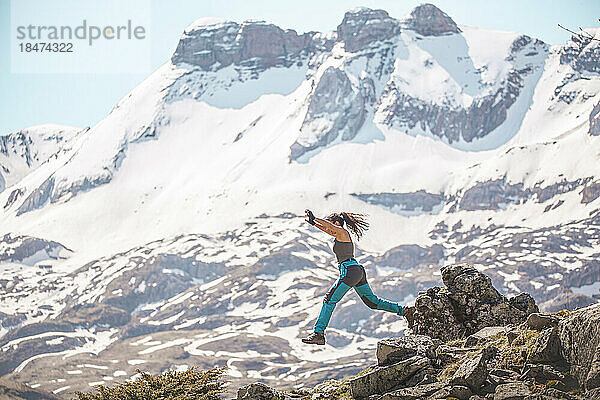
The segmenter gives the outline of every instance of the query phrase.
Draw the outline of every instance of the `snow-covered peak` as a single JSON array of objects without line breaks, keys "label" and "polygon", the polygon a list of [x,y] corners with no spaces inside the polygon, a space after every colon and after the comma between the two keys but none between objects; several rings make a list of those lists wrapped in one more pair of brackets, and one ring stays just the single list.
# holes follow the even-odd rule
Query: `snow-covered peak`
[{"label": "snow-covered peak", "polygon": [[203,17],[196,20],[191,24],[185,28],[184,32],[186,33],[190,32],[194,30],[203,29],[208,29],[206,28],[214,29],[218,28],[226,24],[227,22],[225,19],[217,17]]}]

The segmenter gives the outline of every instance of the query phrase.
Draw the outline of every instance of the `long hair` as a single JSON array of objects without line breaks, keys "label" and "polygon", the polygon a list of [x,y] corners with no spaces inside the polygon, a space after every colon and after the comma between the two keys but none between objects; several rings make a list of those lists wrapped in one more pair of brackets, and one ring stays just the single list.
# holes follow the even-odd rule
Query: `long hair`
[{"label": "long hair", "polygon": [[338,221],[341,225],[343,227],[345,223],[350,231],[355,234],[358,241],[363,233],[365,231],[369,228],[369,224],[366,220],[366,215],[353,213],[342,212],[340,213],[335,213],[331,214],[327,217],[325,219],[331,222]]}]

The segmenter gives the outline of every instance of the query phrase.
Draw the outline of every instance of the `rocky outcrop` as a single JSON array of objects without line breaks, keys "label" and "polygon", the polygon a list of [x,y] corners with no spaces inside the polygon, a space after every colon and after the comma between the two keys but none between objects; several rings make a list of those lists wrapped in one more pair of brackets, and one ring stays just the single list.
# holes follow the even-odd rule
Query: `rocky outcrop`
[{"label": "rocky outcrop", "polygon": [[344,43],[346,52],[354,52],[364,49],[374,42],[386,40],[392,38],[400,33],[400,22],[390,17],[386,11],[382,10],[374,10],[362,7],[346,12],[342,22],[337,28],[338,39]]},{"label": "rocky outcrop", "polygon": [[291,147],[291,159],[296,160],[302,155],[311,150],[328,145],[336,140],[348,141],[354,138],[363,124],[365,117],[364,99],[360,91],[354,89],[347,75],[341,70],[330,66],[323,73],[310,100],[309,107],[301,128],[301,132],[297,140]]},{"label": "rocky outcrop", "polygon": [[393,212],[401,214],[404,213],[413,214],[427,213],[434,214],[440,211],[444,204],[444,194],[439,194],[429,193],[423,190],[410,193],[384,193],[362,194],[351,194],[355,197],[370,204],[381,206]]},{"label": "rocky outcrop", "polygon": [[487,326],[493,326],[513,324],[524,322],[529,314],[539,311],[530,295],[525,294],[509,299],[501,295],[492,285],[491,279],[468,264],[454,264],[442,268],[442,279],[447,288],[433,287],[417,297],[414,307],[407,307],[405,314],[410,327],[416,333],[426,335],[444,340],[456,339],[470,335]]},{"label": "rocky outcrop", "polygon": [[414,9],[404,23],[405,28],[412,30],[423,36],[439,36],[462,32],[456,24],[448,15],[432,4],[422,4]]},{"label": "rocky outcrop", "polygon": [[582,36],[572,36],[570,41],[560,50],[560,63],[570,65],[576,72],[585,72],[600,73],[600,63],[597,62],[600,58],[600,44],[597,40],[593,40]]},{"label": "rocky outcrop", "polygon": [[290,66],[301,53],[307,54],[313,50],[315,46],[312,32],[299,35],[293,30],[284,30],[274,25],[261,22],[248,21],[241,24],[233,22],[223,22],[194,26],[185,31],[171,60],[175,65],[186,63],[200,68],[205,71],[220,69],[233,64],[238,65],[249,62],[255,63],[260,70],[275,66]]},{"label": "rocky outcrop", "polygon": [[584,187],[581,192],[582,196],[581,203],[584,204],[588,204],[600,197],[600,182],[594,182]]},{"label": "rocky outcrop", "polygon": [[590,126],[589,129],[589,134],[593,136],[599,136],[600,134],[600,103],[598,103],[593,109],[591,113],[590,112],[589,121]]},{"label": "rocky outcrop", "polygon": [[10,234],[5,234],[0,241],[0,262],[9,262],[22,263],[28,265],[32,265],[39,261],[50,259],[57,259],[62,250],[71,251],[59,243],[38,238],[26,236],[18,236]]},{"label": "rocky outcrop", "polygon": [[574,312],[572,315],[560,322],[558,329],[560,340],[562,354],[569,364],[571,373],[578,381],[580,385],[588,390],[594,389],[600,387],[600,303]]}]

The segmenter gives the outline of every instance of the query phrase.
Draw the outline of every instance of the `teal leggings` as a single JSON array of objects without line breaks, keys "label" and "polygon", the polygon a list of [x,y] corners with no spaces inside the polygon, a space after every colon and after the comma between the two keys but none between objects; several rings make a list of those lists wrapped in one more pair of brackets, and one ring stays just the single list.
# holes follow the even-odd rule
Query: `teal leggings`
[{"label": "teal leggings", "polygon": [[335,307],[345,294],[353,287],[356,292],[364,303],[371,309],[382,310],[394,313],[398,315],[403,315],[403,307],[399,304],[382,299],[375,295],[366,280],[366,276],[364,268],[353,259],[349,259],[339,264],[340,275],[338,279],[326,294],[322,307],[314,328],[314,332],[323,333],[328,325]]}]

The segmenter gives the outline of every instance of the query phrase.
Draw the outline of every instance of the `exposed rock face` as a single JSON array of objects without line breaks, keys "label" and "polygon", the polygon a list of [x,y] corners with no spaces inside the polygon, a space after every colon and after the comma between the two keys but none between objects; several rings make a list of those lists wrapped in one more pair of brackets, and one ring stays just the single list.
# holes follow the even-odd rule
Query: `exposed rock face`
[{"label": "exposed rock face", "polygon": [[36,262],[45,259],[54,259],[58,258],[60,251],[67,248],[57,242],[26,236],[15,236],[7,233],[0,241],[0,262],[12,262],[23,263],[27,265],[32,265]]},{"label": "exposed rock face", "polygon": [[409,18],[405,20],[405,24],[406,28],[410,29],[424,36],[440,36],[448,34],[458,33],[462,32],[455,23],[448,15],[432,4],[422,4],[414,9],[411,13]]},{"label": "exposed rock face", "polygon": [[377,354],[378,365],[386,365],[417,355],[432,358],[434,353],[434,343],[430,337],[422,335],[408,335],[402,337],[383,340],[378,342],[376,356]]},{"label": "exposed rock face", "polygon": [[[506,178],[491,180],[484,182],[479,182],[464,191],[457,204],[459,210],[475,211],[476,210],[496,210],[504,208],[509,204],[519,204],[528,200],[533,199],[540,203],[544,203],[557,195],[575,190],[587,184],[593,179],[589,177],[584,179],[578,179],[574,181],[569,181],[565,180],[546,186],[538,184],[531,188],[524,188],[523,183],[511,183],[507,182]],[[453,205],[453,210],[457,209]]]},{"label": "exposed rock face", "polygon": [[311,98],[307,113],[301,128],[301,133],[298,139],[291,147],[291,159],[295,160],[306,152],[331,143],[337,139],[344,140],[351,140],[356,136],[365,119],[364,99],[360,91],[354,89],[347,75],[338,68],[329,67],[323,73]]},{"label": "exposed rock face", "polygon": [[465,106],[450,100],[438,103],[416,97],[404,92],[402,88],[402,81],[391,80],[384,89],[380,99],[376,115],[376,121],[399,129],[412,129],[416,127],[437,137],[447,140],[450,144],[459,141],[471,142],[476,139],[484,137],[506,121],[508,109],[517,101],[522,89],[542,66],[528,63],[522,65],[516,61],[523,58],[527,54],[548,53],[548,47],[544,43],[522,35],[513,42],[513,52],[507,59],[515,64],[498,87],[492,91],[483,92],[475,97],[470,105]]},{"label": "exposed rock face", "polygon": [[372,10],[367,8],[361,7],[345,13],[343,21],[337,28],[338,39],[344,42],[346,52],[354,52],[366,48],[373,42],[387,40],[399,34],[400,30],[400,22],[390,17],[386,11],[382,10]]},{"label": "exposed rock face", "polygon": [[464,361],[459,367],[450,380],[451,384],[467,386],[474,390],[478,390],[487,378],[488,372],[485,358],[483,354],[480,355]]},{"label": "exposed rock face", "polygon": [[558,330],[560,339],[562,356],[568,361],[571,366],[571,374],[576,377],[580,385],[588,390],[600,387],[600,303],[574,312],[572,315],[560,322]]},{"label": "exposed rock face", "polygon": [[294,30],[284,30],[274,25],[261,22],[247,22],[240,24],[233,22],[223,22],[195,27],[184,33],[172,58],[173,64],[187,63],[199,67],[204,70],[212,70],[224,68],[232,64],[240,64],[255,58],[258,66],[264,69],[275,66],[289,66],[294,62],[294,58],[304,52],[310,52],[313,48],[312,34],[308,33],[299,36]]},{"label": "exposed rock face", "polygon": [[593,201],[599,197],[600,197],[600,182],[594,182],[584,187],[582,191],[581,190],[582,198],[581,203],[583,204],[587,204]]},{"label": "exposed rock face", "polygon": [[576,36],[572,36],[570,41],[561,49],[560,58],[560,63],[570,65],[575,71],[582,72],[591,72],[600,73],[600,64],[598,61],[600,58],[600,46],[599,42],[588,38]]},{"label": "exposed rock face", "polygon": [[493,399],[496,400],[522,400],[531,393],[527,383],[523,382],[513,382],[499,385],[496,389]]},{"label": "exposed rock face", "polygon": [[503,123],[506,119],[508,110],[515,102],[523,85],[523,76],[527,75],[533,71],[526,69],[519,71],[512,71],[508,76],[504,86],[495,93],[484,97],[476,98],[468,108],[454,107],[450,105],[440,105],[431,103],[404,93],[392,82],[386,86],[382,95],[385,100],[385,105],[378,110],[378,119],[384,124],[401,128],[407,128],[412,129],[418,126],[425,131],[430,131],[434,136],[445,139],[452,143],[462,140],[469,142],[485,136]]},{"label": "exposed rock face", "polygon": [[350,387],[351,393],[354,398],[365,398],[372,394],[377,393],[383,394],[397,386],[409,378],[419,370],[426,367],[429,363],[428,358],[417,356],[412,357],[388,366],[377,367],[371,372],[355,378],[350,381]]},{"label": "exposed rock face", "polygon": [[50,196],[54,188],[54,178],[50,177],[41,185],[33,192],[28,196],[19,208],[17,212],[17,216],[24,213],[43,207],[50,198]]},{"label": "exposed rock face", "polygon": [[444,194],[439,194],[429,193],[423,190],[411,193],[385,193],[363,194],[354,194],[352,195],[370,204],[383,206],[393,212],[400,213],[429,213],[433,214],[440,211],[444,204]]},{"label": "exposed rock face", "polygon": [[528,360],[534,363],[553,363],[558,362],[562,359],[560,352],[560,342],[557,328],[548,328],[543,331],[537,339],[536,342],[530,352]]},{"label": "exposed rock face", "polygon": [[426,335],[444,340],[451,340],[470,335],[487,326],[499,326],[523,322],[530,313],[539,311],[531,296],[524,294],[509,300],[498,292],[492,285],[490,278],[481,273],[471,266],[464,264],[454,264],[442,268],[442,279],[447,288],[433,287],[417,297],[414,308],[407,307],[406,316],[410,326],[415,333]]},{"label": "exposed rock face", "polygon": [[591,113],[590,112],[589,123],[590,123],[589,134],[593,136],[599,136],[600,134],[600,103],[598,103],[593,109]]}]

